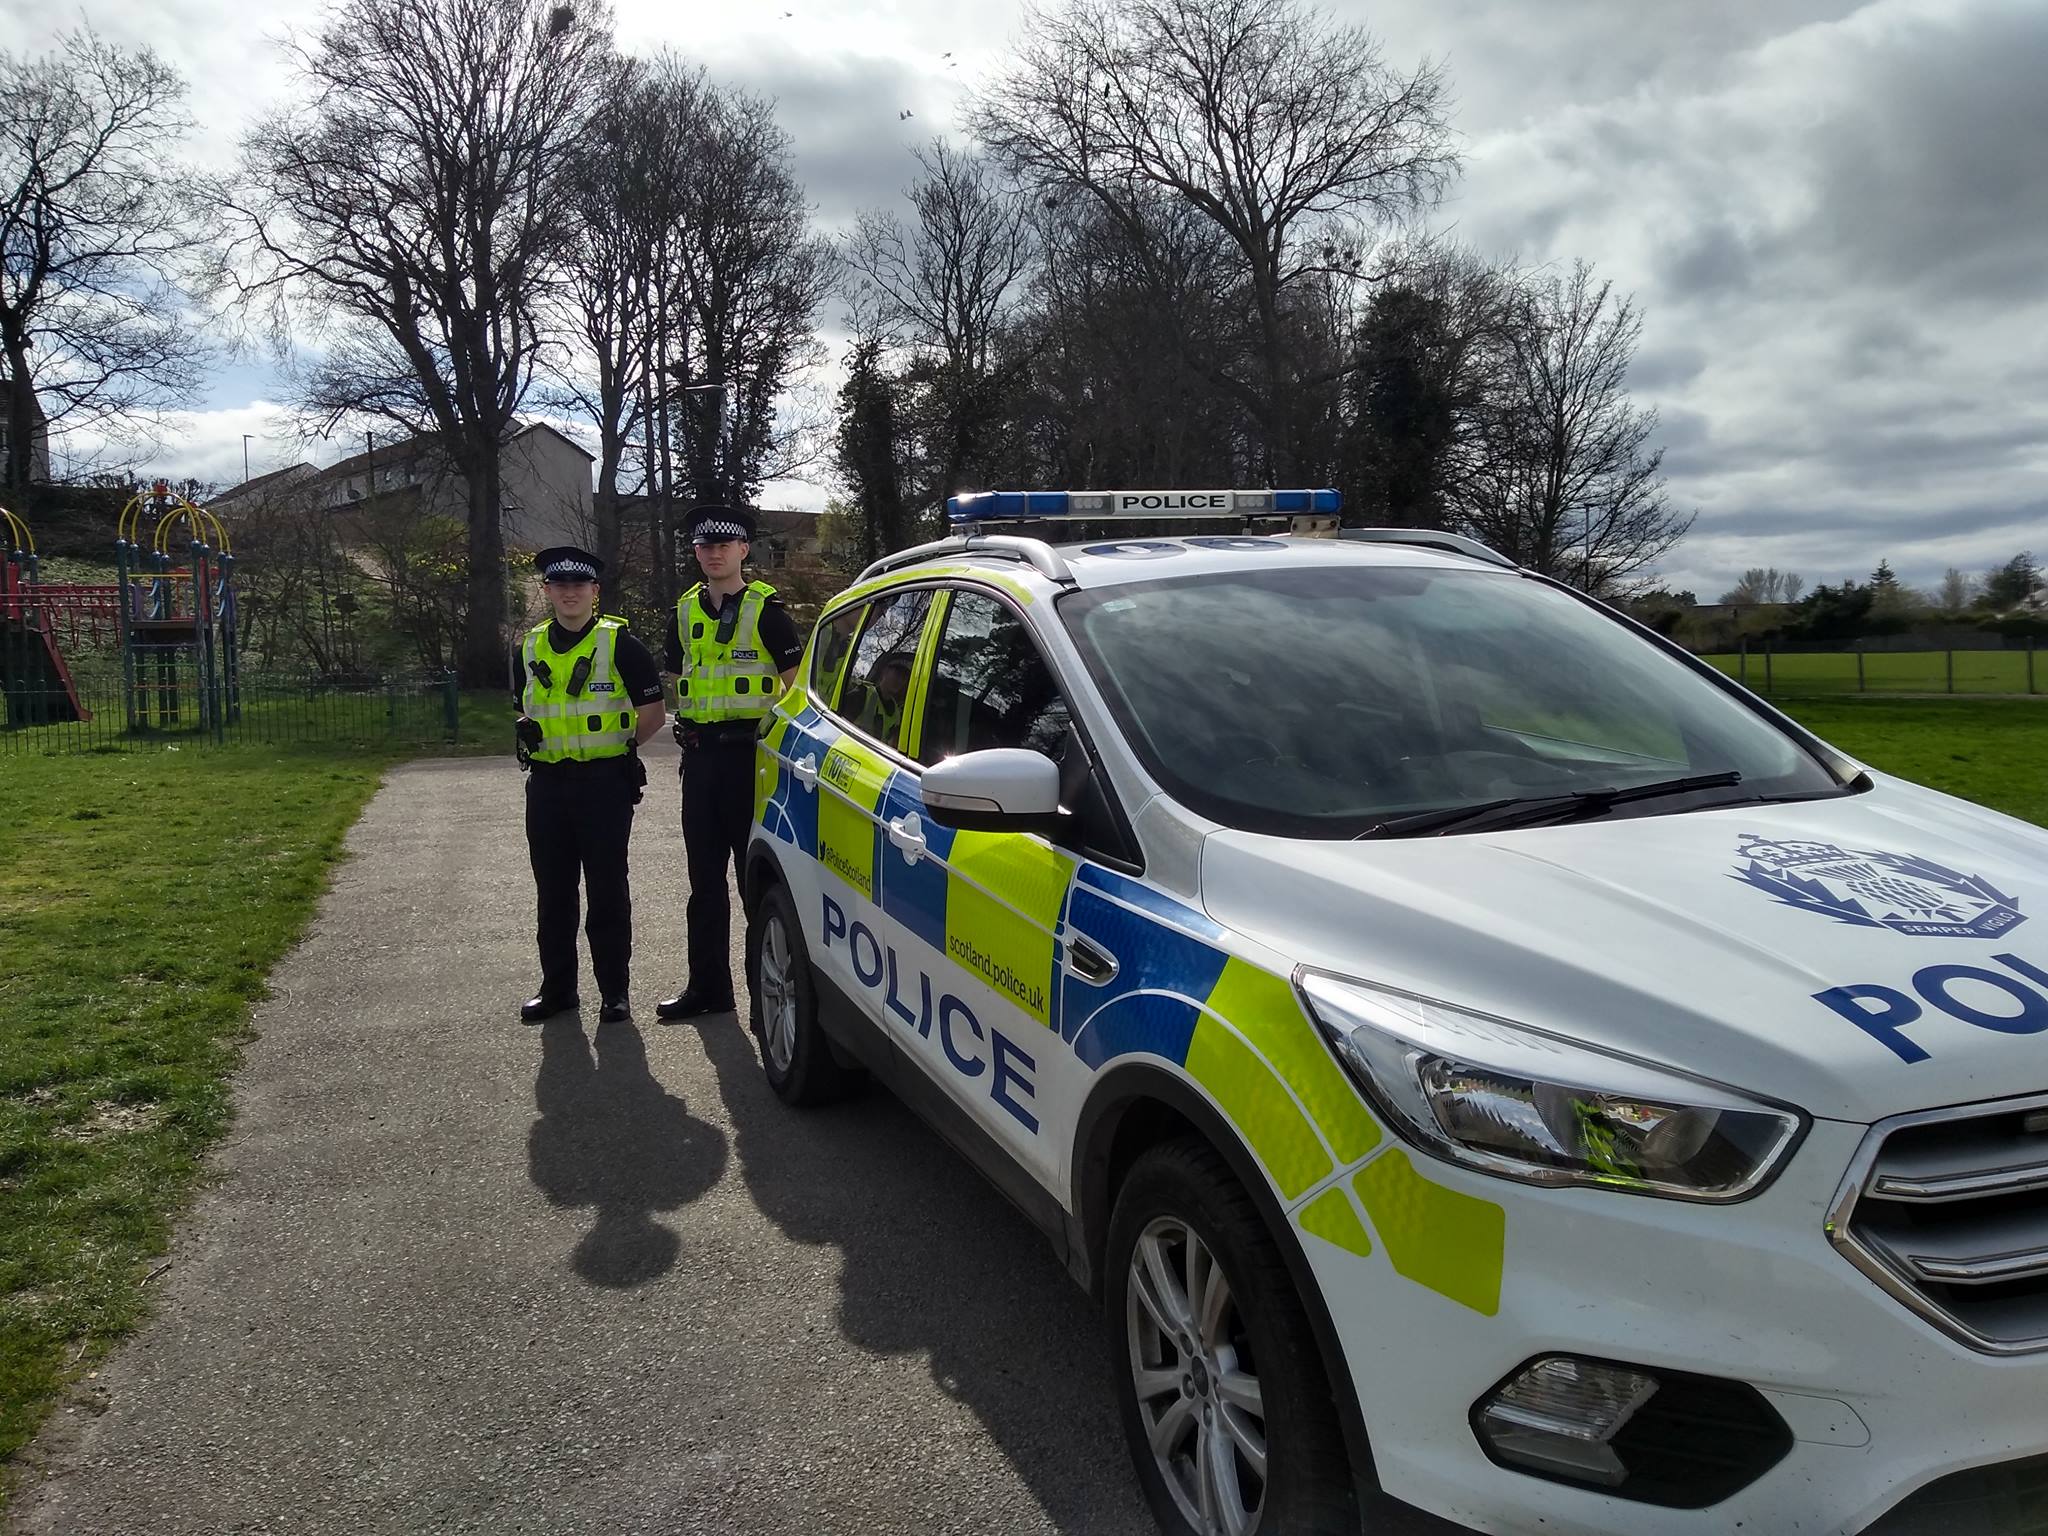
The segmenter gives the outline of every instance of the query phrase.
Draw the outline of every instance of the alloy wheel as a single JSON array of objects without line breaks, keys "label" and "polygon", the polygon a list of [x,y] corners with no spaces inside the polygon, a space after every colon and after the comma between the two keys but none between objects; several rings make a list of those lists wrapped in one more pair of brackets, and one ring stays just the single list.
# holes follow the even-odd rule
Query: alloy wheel
[{"label": "alloy wheel", "polygon": [[1267,1482],[1268,1454],[1263,1397],[1245,1328],[1226,1274],[1207,1243],[1182,1219],[1164,1215],[1149,1222],[1132,1251],[1126,1298],[1129,1359],[1140,1417],[1158,1469],[1184,1519],[1203,1536],[1248,1536],[1259,1529]]}]

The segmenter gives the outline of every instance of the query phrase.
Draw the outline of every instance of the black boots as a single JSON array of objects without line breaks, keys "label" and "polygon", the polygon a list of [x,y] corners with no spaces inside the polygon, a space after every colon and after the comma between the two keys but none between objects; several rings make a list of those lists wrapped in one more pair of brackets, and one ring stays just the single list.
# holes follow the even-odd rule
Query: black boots
[{"label": "black boots", "polygon": [[664,1022],[677,1022],[696,1017],[734,1012],[735,1001],[730,989],[715,995],[693,984],[677,996],[659,1001],[656,1008],[657,1017]]},{"label": "black boots", "polygon": [[574,1011],[580,1008],[580,1000],[575,996],[555,997],[543,992],[523,1003],[520,1012],[521,1021],[527,1023],[540,1023],[561,1013]]},{"label": "black boots", "polygon": [[622,1023],[630,1022],[632,1017],[628,1000],[623,994],[615,997],[608,997],[603,1000],[599,1015],[599,1024]]}]

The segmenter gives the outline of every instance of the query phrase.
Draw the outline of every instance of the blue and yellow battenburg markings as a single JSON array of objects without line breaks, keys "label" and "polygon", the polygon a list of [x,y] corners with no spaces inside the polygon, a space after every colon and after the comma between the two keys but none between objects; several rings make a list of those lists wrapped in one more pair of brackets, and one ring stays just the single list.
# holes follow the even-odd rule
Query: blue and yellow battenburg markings
[{"label": "blue and yellow battenburg markings", "polygon": [[[1223,927],[1153,886],[1081,861],[1035,838],[958,831],[940,826],[923,810],[915,775],[849,737],[798,691],[782,700],[758,758],[756,817],[767,832],[835,873],[888,917],[1005,996],[1063,1042],[1092,1071],[1137,1054],[1153,1056],[1183,1069],[1234,1124],[1306,1231],[1355,1255],[1372,1254],[1375,1233],[1395,1272],[1484,1315],[1497,1313],[1504,1266],[1505,1214],[1501,1206],[1433,1181],[1387,1138],[1307,1018],[1289,980],[1228,952]],[[1064,973],[1064,942],[1082,934],[1120,961],[1117,973],[1101,986]],[[927,847],[924,858],[884,857],[884,824],[916,814]],[[819,765],[817,791],[804,791],[791,767],[808,755]],[[1019,1116],[1036,1133],[1036,1116]]]}]

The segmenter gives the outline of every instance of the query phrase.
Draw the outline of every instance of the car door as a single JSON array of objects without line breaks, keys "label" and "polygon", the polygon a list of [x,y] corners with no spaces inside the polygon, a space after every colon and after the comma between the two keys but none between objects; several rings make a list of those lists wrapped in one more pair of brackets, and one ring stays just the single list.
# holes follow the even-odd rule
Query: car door
[{"label": "car door", "polygon": [[816,872],[819,899],[803,919],[814,965],[879,1023],[884,1021],[887,966],[882,920],[882,806],[902,762],[894,755],[907,720],[909,679],[934,593],[927,587],[908,589],[873,598],[859,624],[857,636],[829,684],[829,695],[812,700],[825,712],[815,738],[823,748],[816,765]]},{"label": "car door", "polygon": [[[1047,1129],[1067,1124],[1050,1099],[1066,1095],[1069,1063],[1059,1035],[1061,935],[1077,857],[1036,834],[967,831],[938,826],[918,796],[917,769],[897,773],[882,802],[882,903],[889,972],[883,1002],[897,1040],[974,1120],[1045,1188],[1054,1188],[1061,1151]],[[910,722],[900,740],[921,768],[962,751],[999,746],[1026,747],[1060,757],[1071,723],[1067,703],[1021,615],[999,595],[962,584],[939,596],[920,651]]]}]

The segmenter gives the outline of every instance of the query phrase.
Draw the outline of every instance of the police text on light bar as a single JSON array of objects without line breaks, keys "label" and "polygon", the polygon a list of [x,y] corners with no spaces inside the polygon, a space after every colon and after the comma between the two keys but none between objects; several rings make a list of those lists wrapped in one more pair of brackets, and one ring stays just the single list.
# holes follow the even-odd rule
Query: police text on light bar
[{"label": "police text on light bar", "polygon": [[948,498],[947,509],[951,523],[1052,519],[1235,517],[1340,512],[1342,499],[1336,489],[1262,490],[1218,490],[1040,491],[995,491],[958,495]]}]

